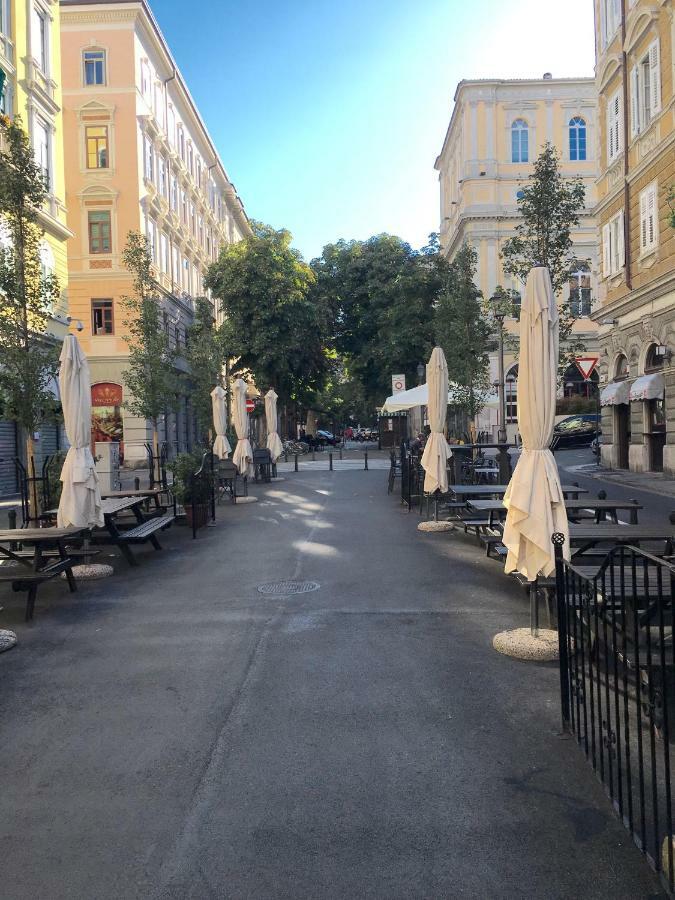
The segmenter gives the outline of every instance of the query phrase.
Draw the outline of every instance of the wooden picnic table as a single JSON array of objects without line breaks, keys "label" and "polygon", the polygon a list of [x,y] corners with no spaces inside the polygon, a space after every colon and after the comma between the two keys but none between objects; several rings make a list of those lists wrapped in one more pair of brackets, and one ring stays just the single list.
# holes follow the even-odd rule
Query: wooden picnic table
[{"label": "wooden picnic table", "polygon": [[[0,568],[0,583],[11,583],[15,591],[27,591],[26,620],[32,619],[39,584],[65,571],[71,593],[75,592],[77,587],[72,568],[76,561],[67,550],[67,543],[81,540],[89,533],[89,529],[76,527],[58,528],[33,528],[0,530],[0,556],[19,564],[22,568],[11,571]],[[18,543],[29,545],[34,549],[32,555],[11,548]],[[54,548],[57,555],[48,552]]]},{"label": "wooden picnic table", "polygon": [[[131,543],[142,543],[149,541],[157,551],[162,549],[157,536],[157,532],[168,528],[175,518],[172,514],[168,514],[147,518],[143,514],[141,507],[146,498],[142,496],[125,496],[102,499],[102,508],[105,524],[104,529],[99,529],[94,532],[92,540],[96,543],[111,543],[117,546],[128,563],[133,566],[137,566],[137,561],[131,549]],[[120,528],[117,521],[119,514],[126,511],[133,512],[137,523],[134,527],[127,529]],[[103,530],[108,534],[103,534]]]},{"label": "wooden picnic table", "polygon": [[637,545],[645,541],[664,542],[667,554],[672,553],[673,533],[673,526],[665,526],[623,525],[605,522],[591,524],[569,523],[570,546],[577,548],[575,555],[580,557],[588,550],[593,548],[602,543]]},{"label": "wooden picnic table", "polygon": [[167,492],[165,488],[150,488],[148,489],[137,489],[101,492],[102,500],[128,498],[136,498],[140,497],[144,500],[153,500],[157,509],[162,508],[160,501],[161,495]]},{"label": "wooden picnic table", "polygon": [[[565,499],[565,505],[567,512],[573,516],[576,512],[588,510],[595,513],[597,522],[605,520],[607,513],[618,525],[618,510],[628,510],[631,515],[631,524],[637,525],[637,511],[643,508],[637,501],[616,501],[605,499],[597,499],[587,498],[585,499]],[[477,511],[488,513],[491,520],[492,514],[507,512],[502,500],[486,500],[469,498],[466,505]]]},{"label": "wooden picnic table", "polygon": [[[498,484],[500,485],[449,485],[449,491],[453,492],[456,497],[488,497],[492,495],[500,494],[503,496],[506,492],[508,485]],[[575,485],[562,485],[562,490],[564,494],[587,494],[588,490]]]}]

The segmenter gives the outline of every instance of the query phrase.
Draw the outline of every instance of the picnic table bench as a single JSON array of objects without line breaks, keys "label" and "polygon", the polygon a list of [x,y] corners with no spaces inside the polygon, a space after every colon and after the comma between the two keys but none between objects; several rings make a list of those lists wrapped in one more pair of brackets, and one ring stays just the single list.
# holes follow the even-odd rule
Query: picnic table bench
[{"label": "picnic table bench", "polygon": [[[155,550],[162,550],[161,546],[157,537],[157,533],[169,527],[175,519],[173,514],[158,515],[152,518],[144,517],[141,507],[144,501],[143,497],[128,496],[103,500],[102,507],[107,535],[101,534],[102,529],[97,529],[94,533],[93,540],[98,543],[112,543],[116,545],[129,564],[134,566],[138,563],[129,545],[150,542]],[[137,524],[129,528],[120,527],[117,517],[124,511],[130,511],[135,517]]]},{"label": "picnic table bench", "polygon": [[[14,591],[27,591],[26,620],[32,619],[39,585],[65,571],[71,593],[78,589],[72,569],[76,557],[66,548],[69,542],[82,540],[88,533],[88,529],[69,527],[67,528],[33,528],[0,530],[0,554],[4,559],[19,563],[12,571],[0,569],[0,583],[10,583]],[[27,544],[33,547],[32,552],[12,549],[16,543]]]},{"label": "picnic table bench", "polygon": [[594,549],[600,544],[608,543],[612,545],[622,544],[639,546],[641,542],[664,543],[666,555],[672,553],[673,539],[673,527],[664,526],[624,525],[604,522],[589,524],[569,523],[570,547],[575,549],[574,557],[579,557]]},{"label": "picnic table bench", "polygon": [[[569,518],[575,518],[575,514],[584,511],[588,511],[594,515],[596,522],[605,521],[608,516],[613,520],[614,524],[618,524],[618,512],[622,510],[629,511],[632,524],[637,524],[637,512],[644,507],[634,500],[622,501],[616,501],[605,499],[565,499],[565,505]],[[491,525],[493,517],[505,514],[506,510],[502,500],[485,500],[473,498],[467,498],[467,506],[480,512],[488,514]]]},{"label": "picnic table bench", "polygon": [[148,504],[152,501],[154,507],[157,512],[162,512],[166,510],[168,505],[161,502],[162,495],[166,495],[170,497],[170,490],[163,488],[152,488],[148,489],[135,489],[110,491],[102,492],[101,496],[103,500],[111,500],[125,498],[140,498]]}]

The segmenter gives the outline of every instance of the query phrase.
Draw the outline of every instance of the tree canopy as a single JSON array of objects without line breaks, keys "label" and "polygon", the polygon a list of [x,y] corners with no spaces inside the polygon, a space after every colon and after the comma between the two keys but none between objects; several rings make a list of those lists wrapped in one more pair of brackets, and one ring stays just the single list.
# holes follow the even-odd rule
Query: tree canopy
[{"label": "tree canopy", "polygon": [[230,357],[234,360],[231,375],[251,374],[260,390],[273,386],[283,402],[296,401],[305,402],[324,387],[329,368],[326,347],[328,321],[324,309],[311,294],[315,276],[291,243],[292,235],[285,229],[277,230],[258,222],[252,222],[253,234],[223,248],[217,261],[212,264],[205,280],[205,287],[212,291],[225,318],[223,325],[224,337]]}]

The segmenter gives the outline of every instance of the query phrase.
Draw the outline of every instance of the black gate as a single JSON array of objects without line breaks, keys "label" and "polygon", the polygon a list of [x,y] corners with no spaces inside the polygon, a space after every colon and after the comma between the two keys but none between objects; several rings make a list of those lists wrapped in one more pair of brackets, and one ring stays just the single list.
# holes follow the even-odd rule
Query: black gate
[{"label": "black gate", "polygon": [[639,848],[660,874],[672,894],[674,887],[671,765],[673,758],[675,707],[675,665],[672,604],[675,581],[675,564],[627,545],[614,548],[604,559],[577,557],[572,564],[562,560],[562,535],[555,535],[562,715],[564,728],[571,731],[607,791],[616,810]]}]

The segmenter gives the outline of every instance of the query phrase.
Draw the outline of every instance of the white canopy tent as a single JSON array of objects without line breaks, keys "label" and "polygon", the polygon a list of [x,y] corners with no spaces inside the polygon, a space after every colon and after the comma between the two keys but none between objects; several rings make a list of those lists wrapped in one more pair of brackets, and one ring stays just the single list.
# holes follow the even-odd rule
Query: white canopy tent
[{"label": "white canopy tent", "polygon": [[[416,407],[429,405],[429,391],[428,384],[425,383],[414,388],[393,395],[387,398],[382,409],[383,412],[393,412],[404,411]],[[448,404],[452,404],[454,399],[453,389],[450,387],[448,391],[447,400]]]}]

